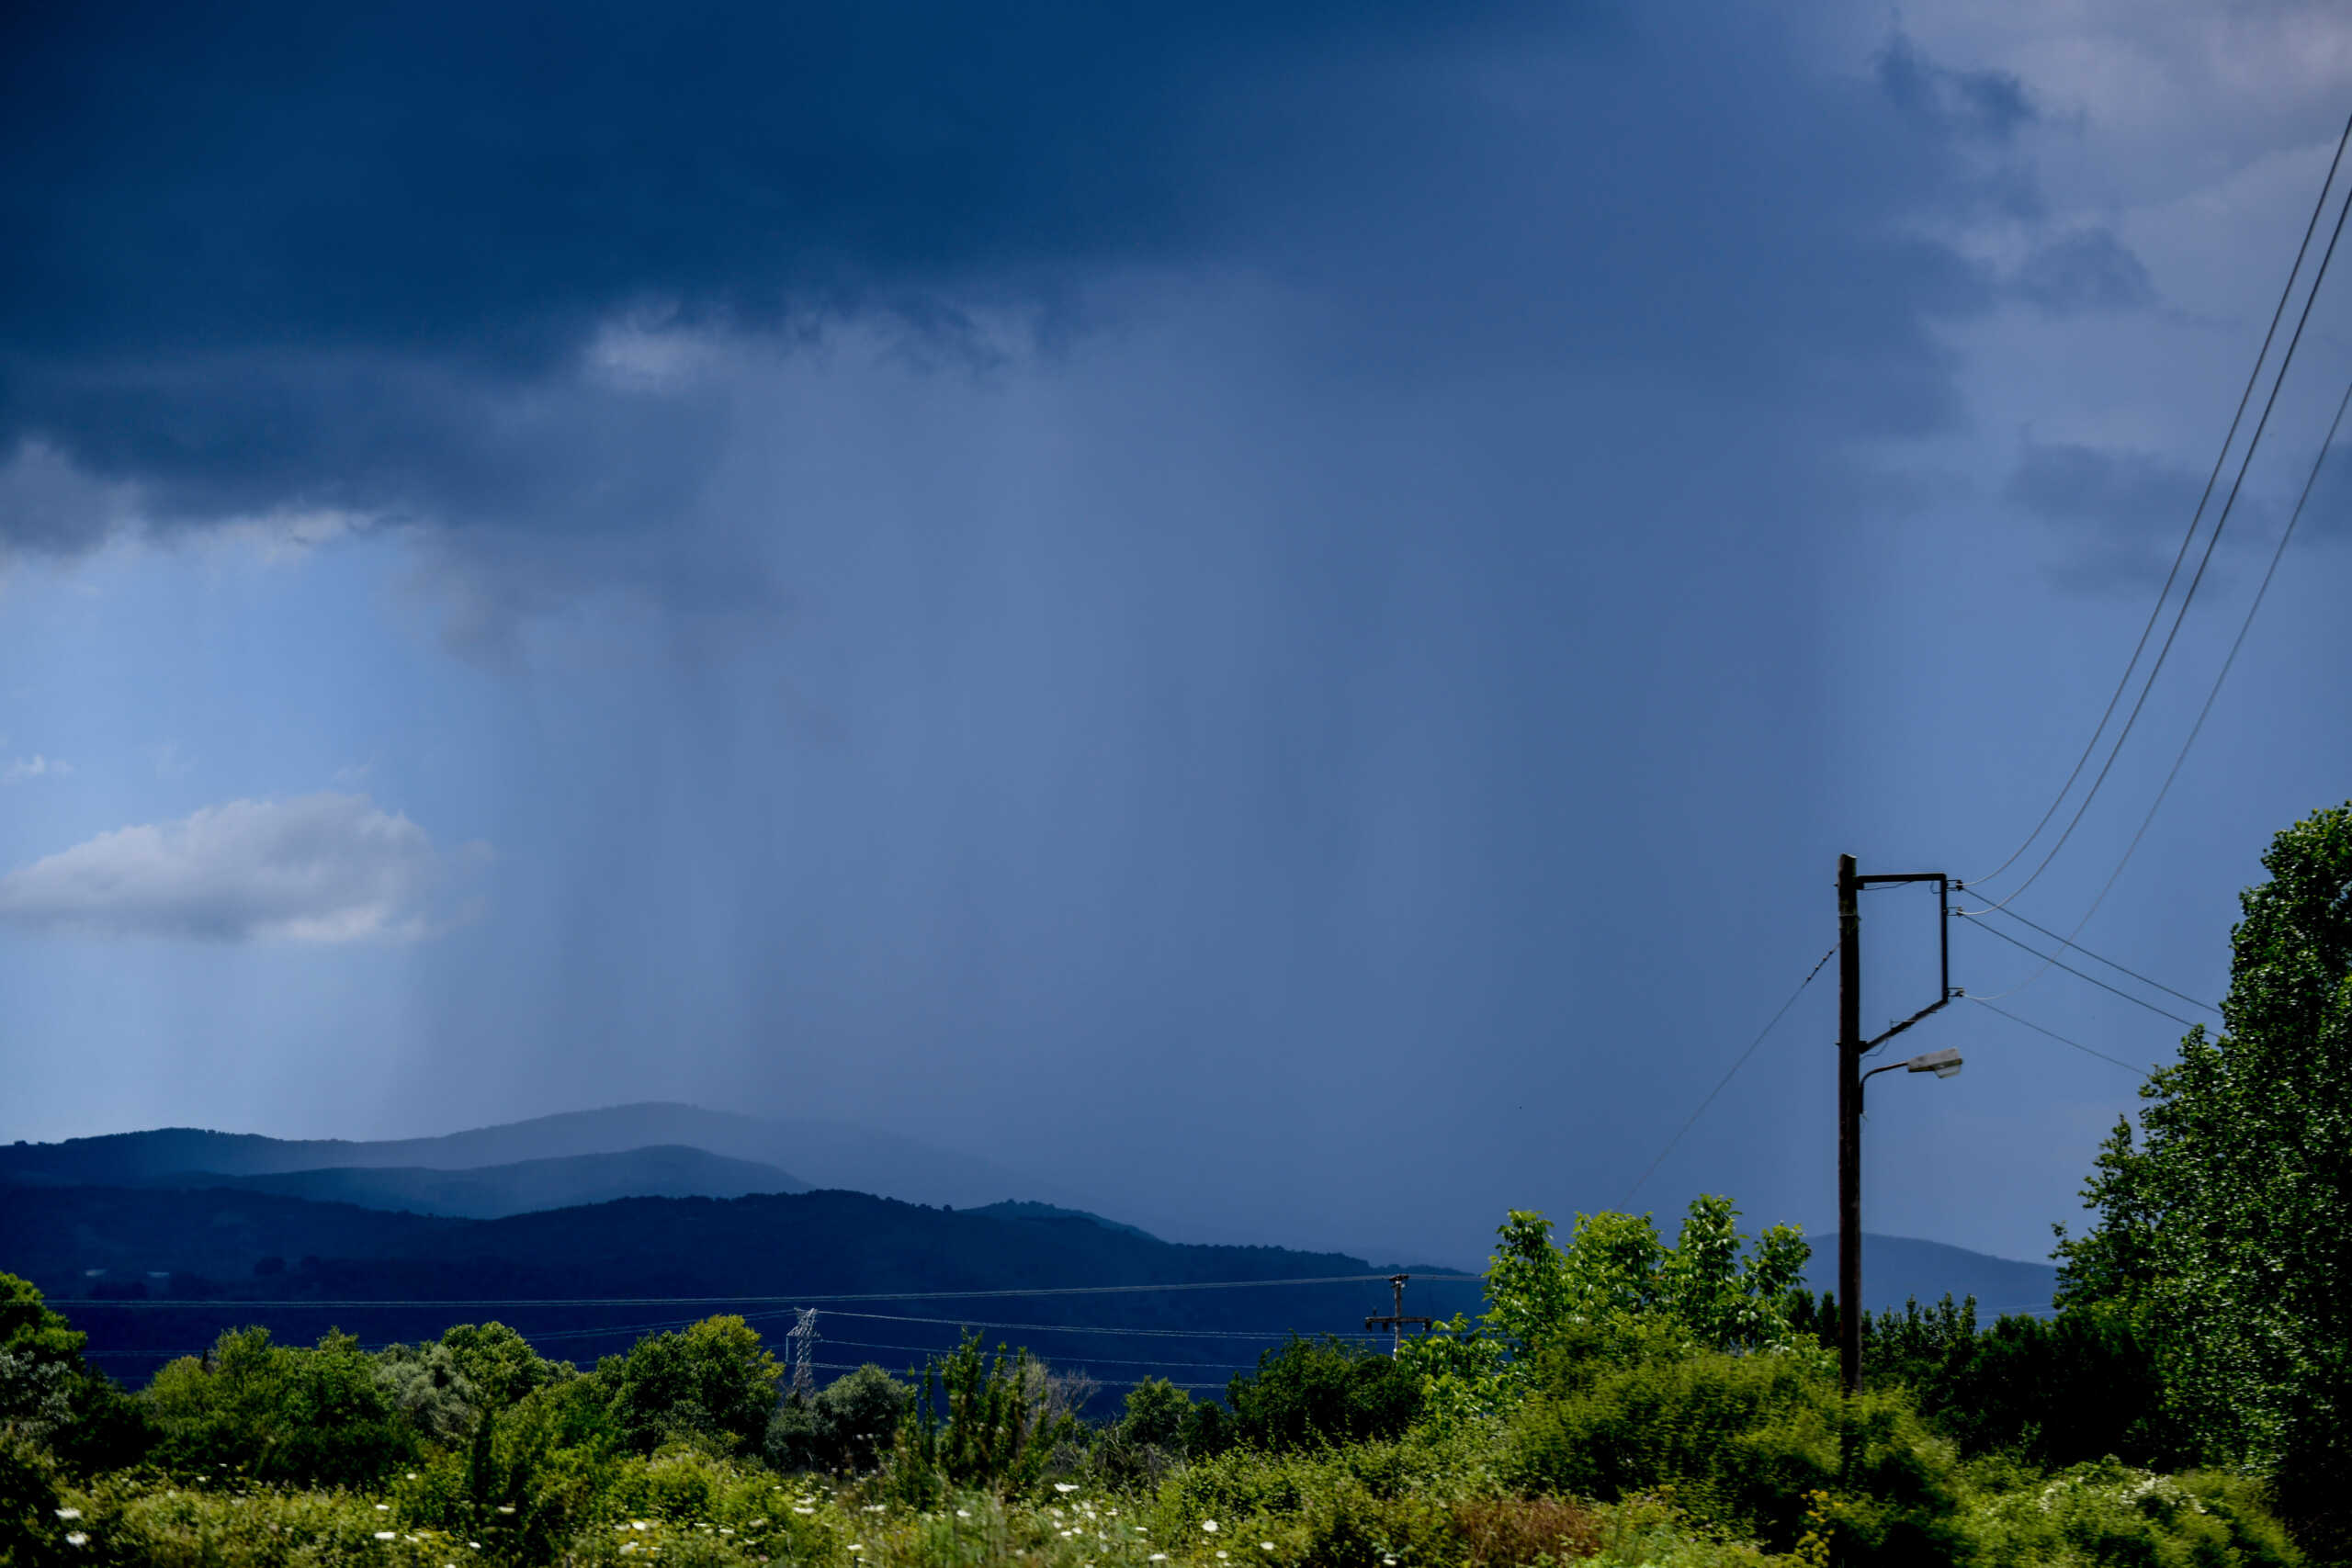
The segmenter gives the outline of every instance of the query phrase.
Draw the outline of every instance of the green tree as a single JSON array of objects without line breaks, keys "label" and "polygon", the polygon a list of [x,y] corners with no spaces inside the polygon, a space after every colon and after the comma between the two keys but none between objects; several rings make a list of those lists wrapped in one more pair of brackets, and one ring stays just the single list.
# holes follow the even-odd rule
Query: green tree
[{"label": "green tree", "polygon": [[913,1398],[913,1390],[876,1365],[869,1363],[832,1382],[809,1400],[793,1393],[778,1404],[767,1426],[765,1446],[770,1463],[781,1471],[871,1471],[895,1440],[897,1429]]},{"label": "green tree", "polygon": [[1230,1379],[1227,1394],[1236,1438],[1261,1447],[1278,1450],[1397,1437],[1410,1425],[1422,1404],[1421,1378],[1416,1371],[1382,1351],[1352,1347],[1329,1336],[1313,1341],[1294,1336],[1283,1347],[1261,1352],[1256,1374]]},{"label": "green tree", "polygon": [[2278,834],[2263,861],[2269,879],[2242,895],[2222,1032],[2190,1030],[2176,1064],[2157,1070],[2143,1087],[2138,1140],[2127,1121],[2103,1146],[2084,1197],[2100,1218],[2089,1235],[2060,1241],[2064,1303],[2120,1312],[2153,1335],[2178,1410],[2210,1457],[2273,1471],[2288,1506],[2342,1539],[2352,1514],[2337,1498],[2352,1468],[2352,804],[2318,812]]},{"label": "green tree", "polygon": [[353,1486],[370,1486],[419,1451],[415,1432],[377,1376],[377,1363],[350,1335],[331,1331],[311,1350],[275,1345],[264,1327],[225,1332],[205,1359],[182,1358],[159,1371],[144,1396],[161,1435],[156,1458],[169,1469],[243,1469],[256,1480]]},{"label": "green tree", "polygon": [[681,1332],[660,1334],[642,1339],[624,1356],[605,1359],[595,1375],[607,1391],[611,1416],[625,1444],[648,1454],[669,1439],[698,1440],[724,1450],[758,1451],[775,1408],[782,1370],[741,1315],[718,1315],[702,1321]]}]

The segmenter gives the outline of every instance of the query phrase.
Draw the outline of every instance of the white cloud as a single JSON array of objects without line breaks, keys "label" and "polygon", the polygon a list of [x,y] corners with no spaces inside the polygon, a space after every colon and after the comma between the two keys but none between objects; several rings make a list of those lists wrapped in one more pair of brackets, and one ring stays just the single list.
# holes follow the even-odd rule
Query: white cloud
[{"label": "white cloud", "polygon": [[12,785],[40,778],[70,776],[74,771],[70,763],[37,753],[29,758],[19,758],[7,763],[5,769],[0,769],[0,785]]},{"label": "white cloud", "polygon": [[447,927],[436,910],[463,866],[488,854],[486,846],[467,846],[453,856],[435,850],[424,830],[401,814],[385,812],[365,795],[323,793],[283,801],[239,800],[204,808],[175,821],[116,829],[0,877],[0,919],[30,930],[233,942],[277,940],[312,942],[414,940]]}]

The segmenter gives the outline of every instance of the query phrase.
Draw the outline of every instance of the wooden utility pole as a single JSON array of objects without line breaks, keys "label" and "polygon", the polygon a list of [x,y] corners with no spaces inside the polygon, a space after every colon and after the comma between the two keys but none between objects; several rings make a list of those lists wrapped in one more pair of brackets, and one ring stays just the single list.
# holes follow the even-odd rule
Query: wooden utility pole
[{"label": "wooden utility pole", "polygon": [[[1859,874],[1854,856],[1839,856],[1838,888],[1839,931],[1838,1144],[1839,1247],[1838,1295],[1841,1383],[1848,1394],[1859,1389],[1863,1325],[1861,1297],[1860,1130],[1863,1104],[1862,1058],[1871,1050],[1944,1007],[1954,995],[1949,975],[1949,876],[1937,873]],[[1923,882],[1938,884],[1940,984],[1939,999],[1869,1041],[1861,1039],[1860,893],[1865,886]]]},{"label": "wooden utility pole", "polygon": [[1418,1325],[1427,1331],[1431,1327],[1433,1320],[1427,1316],[1408,1316],[1403,1314],[1403,1290],[1410,1275],[1401,1273],[1389,1277],[1395,1299],[1392,1314],[1367,1316],[1364,1326],[1369,1333],[1378,1327],[1387,1327],[1392,1333],[1392,1359],[1401,1356],[1402,1328],[1408,1325]]},{"label": "wooden utility pole", "polygon": [[1838,1023],[1838,1191],[1839,1243],[1838,1284],[1840,1374],[1843,1389],[1850,1394],[1858,1388],[1860,1370],[1860,1289],[1861,1269],[1860,1172],[1860,968],[1859,893],[1860,885],[1854,856],[1843,853],[1838,860],[1839,997]]}]

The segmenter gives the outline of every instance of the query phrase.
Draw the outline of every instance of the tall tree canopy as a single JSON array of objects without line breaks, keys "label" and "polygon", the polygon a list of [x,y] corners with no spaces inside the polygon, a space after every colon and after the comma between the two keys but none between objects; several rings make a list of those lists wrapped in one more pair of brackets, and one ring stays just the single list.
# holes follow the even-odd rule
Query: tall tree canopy
[{"label": "tall tree canopy", "polygon": [[2180,1413],[2218,1459],[2272,1469],[2284,1490],[2317,1506],[2352,1468],[2352,805],[2320,811],[2278,834],[2263,862],[2270,879],[2243,894],[2222,1033],[2191,1029],[2177,1065],[2158,1070],[2144,1087],[2139,1138],[2126,1121],[2104,1146],[2085,1197],[2100,1220],[2089,1235],[2062,1242],[2062,1300],[2070,1305],[2132,1313],[2154,1331]]}]

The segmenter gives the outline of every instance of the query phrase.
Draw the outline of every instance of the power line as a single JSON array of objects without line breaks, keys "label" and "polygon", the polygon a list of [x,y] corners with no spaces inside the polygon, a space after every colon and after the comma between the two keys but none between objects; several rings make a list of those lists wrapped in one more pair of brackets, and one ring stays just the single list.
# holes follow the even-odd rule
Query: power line
[{"label": "power line", "polygon": [[1834,945],[1815,964],[1672,1137],[1621,1200],[1621,1210],[1628,1208],[1632,1199],[1768,1036],[1838,950]]},{"label": "power line", "polygon": [[2075,1041],[1978,998],[1970,997],[1965,998],[2017,1023],[2076,1050],[2123,1068],[2137,1075],[2144,1076],[2147,1070]]},{"label": "power line", "polygon": [[2352,382],[2348,384],[2320,447],[2286,529],[2282,532],[2262,580],[2204,702],[2165,780],[2116,867],[2076,931],[2089,920],[2132,859],[2173,784],[2202,729],[2242,648],[2301,516],[2352,400]]},{"label": "power line", "polygon": [[[1068,1287],[925,1292],[634,1298],[511,1298],[457,1300],[230,1300],[206,1301],[74,1299],[72,1305],[134,1309],[168,1308],[232,1311],[252,1308],[334,1310],[429,1308],[695,1306],[843,1302],[885,1302],[1085,1296],[1310,1286],[1386,1281],[1391,1276],[1380,1273],[1287,1279]],[[1429,1275],[1417,1277],[1441,1282],[1473,1282],[1483,1277],[1476,1275]]]},{"label": "power line", "polygon": [[[2043,959],[2045,967],[2057,967],[2120,998],[2187,1027],[2193,1027],[2193,1021],[2183,1018],[2071,966],[1993,927],[1980,925],[1975,928],[2011,944],[2030,954]],[[2022,987],[2018,987],[1996,996],[2006,997]]]},{"label": "power line", "polygon": [[[2314,204],[2312,211],[2273,315],[2226,434],[2225,438],[2176,556],[2125,669],[2083,751],[2041,818],[2003,862],[1992,871],[1971,880],[1980,883],[1990,881],[1998,876],[2018,859],[2040,835],[2054,817],[2094,752],[2126,689],[2146,647],[2201,520],[2211,495],[2259,378],[2278,326],[2289,303],[2316,228],[2324,214],[2327,197],[2348,142],[2352,142],[2352,118],[2348,118]],[[2033,874],[2037,877],[2070,835],[2082,815],[2080,810]],[[2119,734],[2115,747],[2120,750],[2123,737],[2131,727],[2128,720],[2123,734]],[[2095,782],[2091,793],[2095,795],[2098,786]],[[2083,805],[2086,807],[2090,797],[2086,795]],[[2315,278],[2312,291],[2316,294],[2317,283]],[[2149,682],[2153,684],[2154,673],[2152,670]],[[2021,886],[2010,897],[2023,890]],[[2284,365],[2279,373],[2283,378]],[[2103,767],[2100,777],[2106,776]]]},{"label": "power line", "polygon": [[2014,910],[1996,909],[1989,906],[1980,909],[1954,909],[1951,912],[1958,916],[1973,916],[1991,912],[2019,922],[2052,940],[2142,983],[2191,1005],[2219,1014],[2221,1009],[2198,998],[2177,990],[2094,952],[2041,926]]},{"label": "power line", "polygon": [[[2038,879],[2078,825],[2110,772],[2153,691],[2211,560],[2267,428],[2348,216],[2352,216],[2352,195],[2346,196],[2265,402],[2213,530],[2209,533],[2202,554],[2143,686],[2104,763],[2064,832],[2026,880],[1992,906],[1998,908],[2014,900]],[[2090,919],[2087,911],[2075,932]]]}]

